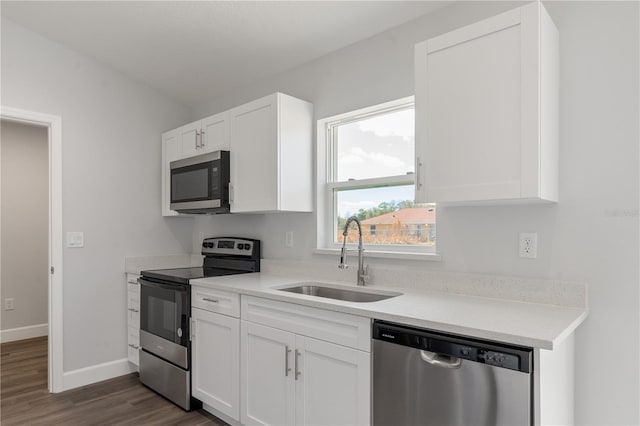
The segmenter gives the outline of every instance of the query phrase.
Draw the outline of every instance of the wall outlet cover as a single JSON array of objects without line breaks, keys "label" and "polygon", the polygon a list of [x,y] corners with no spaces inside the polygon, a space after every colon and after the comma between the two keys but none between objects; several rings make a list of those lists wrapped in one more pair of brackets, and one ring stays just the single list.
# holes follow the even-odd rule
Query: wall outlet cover
[{"label": "wall outlet cover", "polygon": [[529,258],[533,259],[537,258],[537,233],[519,233],[519,257],[524,258]]},{"label": "wall outlet cover", "polygon": [[75,231],[76,232],[67,232],[66,237],[67,235],[67,247],[70,248],[79,248],[84,247],[84,237],[83,232],[79,232]]},{"label": "wall outlet cover", "polygon": [[7,310],[13,310],[15,309],[14,300],[13,298],[6,298],[5,301],[4,309]]}]

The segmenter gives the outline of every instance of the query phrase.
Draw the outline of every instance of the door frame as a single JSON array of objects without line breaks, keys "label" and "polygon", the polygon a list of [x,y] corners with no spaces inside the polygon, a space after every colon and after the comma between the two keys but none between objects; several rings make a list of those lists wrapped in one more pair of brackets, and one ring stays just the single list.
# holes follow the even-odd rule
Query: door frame
[{"label": "door frame", "polygon": [[46,114],[9,107],[0,106],[0,118],[7,120],[48,128],[49,192],[49,237],[48,246],[50,266],[52,271],[49,275],[48,291],[48,392],[63,392],[63,266],[62,189],[62,120],[60,116]]}]

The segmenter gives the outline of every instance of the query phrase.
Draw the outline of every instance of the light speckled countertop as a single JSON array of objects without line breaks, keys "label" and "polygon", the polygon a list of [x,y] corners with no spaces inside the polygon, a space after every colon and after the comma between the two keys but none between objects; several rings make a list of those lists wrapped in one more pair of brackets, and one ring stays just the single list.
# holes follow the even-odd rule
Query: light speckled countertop
[{"label": "light speckled countertop", "polygon": [[387,286],[358,287],[340,282],[322,281],[359,290],[399,292],[403,295],[376,302],[356,303],[280,291],[276,288],[287,287],[294,283],[311,281],[308,277],[260,272],[248,274],[192,280],[191,285],[199,285],[249,295],[341,312],[447,332],[519,345],[551,350],[574,331],[587,316],[587,308],[527,302],[422,289]]}]

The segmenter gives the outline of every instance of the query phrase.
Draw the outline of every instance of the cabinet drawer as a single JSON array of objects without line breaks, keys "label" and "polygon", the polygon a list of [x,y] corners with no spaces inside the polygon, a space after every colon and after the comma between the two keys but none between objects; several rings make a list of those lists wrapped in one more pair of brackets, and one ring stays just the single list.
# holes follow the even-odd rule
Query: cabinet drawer
[{"label": "cabinet drawer", "polygon": [[132,292],[128,292],[128,308],[133,309],[139,311],[140,307],[140,294],[138,293]]},{"label": "cabinet drawer", "polygon": [[127,284],[128,292],[135,293],[140,293],[140,286],[137,280],[140,276],[141,275],[133,274],[127,274]]},{"label": "cabinet drawer", "polygon": [[369,352],[371,345],[371,320],[364,317],[294,304],[250,296],[242,296],[242,319],[303,335]]},{"label": "cabinet drawer", "polygon": [[240,318],[240,295],[236,293],[223,291],[204,287],[192,286],[191,291],[191,302],[193,307],[199,308],[208,311],[222,314],[237,318]]},{"label": "cabinet drawer", "polygon": [[139,338],[139,329],[128,327],[128,358],[130,362],[136,365],[139,365],[139,351],[140,347]]}]

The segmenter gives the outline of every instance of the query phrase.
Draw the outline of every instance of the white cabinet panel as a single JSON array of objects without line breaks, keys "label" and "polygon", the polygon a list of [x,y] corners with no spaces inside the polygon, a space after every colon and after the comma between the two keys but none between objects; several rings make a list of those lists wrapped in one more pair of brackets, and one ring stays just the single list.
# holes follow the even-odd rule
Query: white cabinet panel
[{"label": "white cabinet panel", "polygon": [[201,122],[202,141],[201,142],[201,153],[206,153],[221,150],[229,151],[229,145],[228,112],[224,112],[204,119]]},{"label": "white cabinet panel", "polygon": [[192,312],[193,325],[192,344],[192,395],[210,406],[236,420],[239,420],[239,374],[240,352],[240,320],[193,307]]},{"label": "white cabinet panel", "polygon": [[231,170],[231,212],[312,211],[312,169],[312,124],[313,111],[310,103],[280,93],[276,93],[230,110],[230,134],[229,138]]},{"label": "white cabinet panel", "polygon": [[278,209],[278,186],[279,182],[278,167],[277,102],[276,96],[270,96],[235,108],[231,112],[230,164],[231,172],[231,183],[233,190],[231,205],[232,212],[270,211]]},{"label": "white cabinet panel", "polygon": [[297,367],[299,373],[296,382],[296,425],[370,425],[370,388],[371,354],[369,353],[302,336],[296,336],[296,351],[299,353]]},{"label": "white cabinet panel", "polygon": [[197,121],[183,126],[178,129],[178,137],[180,153],[180,158],[190,157],[201,153],[200,148],[201,140],[200,142],[201,121]]},{"label": "white cabinet panel", "polygon": [[415,54],[417,183],[415,201],[461,203],[515,201],[557,201],[557,157],[558,153],[557,102],[557,46],[557,30],[541,4],[534,3],[417,44]]},{"label": "white cabinet panel", "polygon": [[241,422],[245,425],[293,425],[295,420],[295,385],[293,367],[294,360],[293,351],[295,343],[295,334],[245,321],[241,321]]}]

